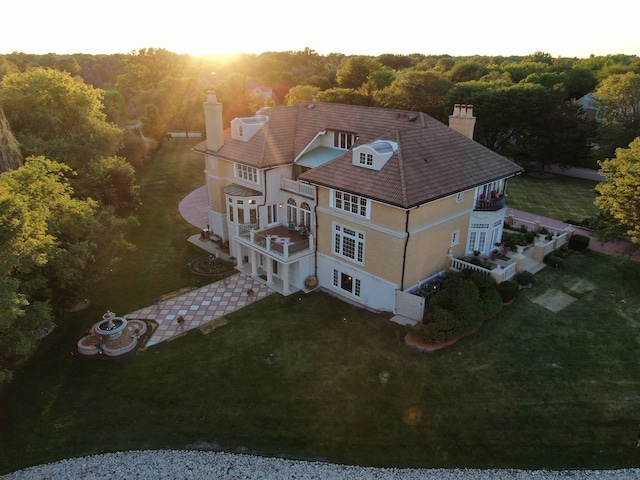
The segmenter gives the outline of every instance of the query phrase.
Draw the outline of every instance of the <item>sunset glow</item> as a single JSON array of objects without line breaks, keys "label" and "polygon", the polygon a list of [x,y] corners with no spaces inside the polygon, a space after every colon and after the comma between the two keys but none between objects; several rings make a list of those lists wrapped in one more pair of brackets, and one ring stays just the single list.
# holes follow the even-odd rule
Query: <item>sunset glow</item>
[{"label": "sunset glow", "polygon": [[453,56],[480,55],[526,55],[541,51],[555,56],[583,57],[621,53],[640,55],[640,36],[625,24],[625,18],[638,18],[640,3],[615,0],[588,5],[581,2],[542,0],[534,4],[501,0],[482,2],[471,0],[433,4],[402,0],[386,6],[383,13],[371,4],[328,0],[314,7],[288,0],[273,5],[253,0],[242,2],[183,2],[173,7],[169,4],[159,6],[156,2],[112,0],[98,9],[80,0],[62,0],[55,2],[44,0],[20,1],[3,6],[3,17],[7,20],[0,31],[0,53],[80,53],[99,54],[126,53],[143,48],[164,48],[176,53],[193,55],[298,50],[308,47],[321,54],[332,53],[378,55],[384,53],[448,54]]}]

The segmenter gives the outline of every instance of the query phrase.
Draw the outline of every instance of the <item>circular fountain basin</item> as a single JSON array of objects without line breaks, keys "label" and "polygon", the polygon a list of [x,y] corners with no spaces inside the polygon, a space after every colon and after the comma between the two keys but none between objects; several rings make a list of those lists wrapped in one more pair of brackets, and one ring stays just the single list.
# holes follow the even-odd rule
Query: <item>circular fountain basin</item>
[{"label": "circular fountain basin", "polygon": [[94,325],[93,329],[96,334],[100,336],[105,340],[114,340],[120,337],[123,331],[127,326],[127,320],[121,317],[116,317],[112,312],[108,312],[103,315],[103,320]]}]

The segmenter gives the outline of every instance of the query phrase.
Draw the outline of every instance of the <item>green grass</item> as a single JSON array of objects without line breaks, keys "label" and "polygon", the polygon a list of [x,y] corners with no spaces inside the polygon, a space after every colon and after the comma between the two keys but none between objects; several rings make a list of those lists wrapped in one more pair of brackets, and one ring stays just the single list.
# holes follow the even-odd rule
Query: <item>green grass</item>
[{"label": "green grass", "polygon": [[594,189],[598,182],[589,180],[560,175],[556,175],[551,178],[539,178],[525,173],[509,180],[507,191],[508,195],[507,205],[512,208],[563,221],[571,220],[576,223],[588,218],[596,217],[599,211],[594,204],[596,193]]},{"label": "green grass", "polygon": [[[640,264],[592,253],[568,256],[566,271],[547,269],[537,275],[537,284],[472,336],[430,355],[403,346],[404,329],[388,320],[389,315],[364,311],[323,293],[297,294],[285,298],[276,294],[228,316],[229,324],[205,336],[198,330],[119,361],[81,360],[69,355],[75,343],[108,307],[120,315],[148,304],[154,296],[211,279],[190,274],[186,263],[201,254],[184,240],[197,230],[180,219],[176,205],[182,196],[202,183],[201,159],[181,156],[175,140],[144,173],[142,225],[134,237],[139,250],[127,257],[95,294],[91,309],[62,318],[60,327],[19,371],[0,397],[0,474],[31,465],[79,455],[129,449],[181,448],[198,441],[206,441],[228,451],[245,450],[265,455],[283,455],[365,465],[431,467],[609,468],[640,467],[640,457],[635,447],[640,396],[640,364],[637,357],[640,338]],[[560,313],[554,314],[532,301],[552,287],[579,299]],[[586,287],[575,293],[570,289],[581,281]]]}]

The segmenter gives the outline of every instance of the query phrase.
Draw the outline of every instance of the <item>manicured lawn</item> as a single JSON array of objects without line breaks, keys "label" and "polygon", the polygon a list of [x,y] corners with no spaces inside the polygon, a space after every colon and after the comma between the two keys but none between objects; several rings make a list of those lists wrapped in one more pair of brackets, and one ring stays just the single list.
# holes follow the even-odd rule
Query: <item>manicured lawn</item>
[{"label": "manicured lawn", "polygon": [[[309,458],[354,464],[435,467],[605,468],[640,467],[636,442],[640,396],[638,344],[640,337],[640,264],[591,253],[568,256],[566,271],[547,269],[537,275],[537,284],[475,334],[446,349],[428,355],[403,346],[404,328],[388,321],[389,315],[364,311],[319,292],[282,297],[276,294],[228,316],[229,324],[205,335],[198,330],[119,361],[80,360],[69,355],[78,337],[109,308],[121,315],[148,304],[153,297],[187,286],[210,282],[212,278],[192,276],[186,264],[201,253],[184,240],[197,230],[180,219],[176,204],[185,194],[202,183],[202,159],[181,156],[175,139],[144,175],[142,225],[133,238],[139,249],[127,257],[95,295],[91,309],[61,318],[61,327],[17,373],[14,382],[0,394],[0,473],[65,457],[129,449],[182,448],[202,440],[226,450]],[[553,287],[578,299],[559,313],[550,312],[533,301]]]},{"label": "manicured lawn", "polygon": [[507,203],[509,207],[530,212],[543,216],[563,221],[571,220],[575,223],[580,222],[586,218],[596,217],[599,212],[597,208],[593,203],[596,197],[595,186],[598,182],[560,175],[556,175],[551,178],[539,178],[525,173],[509,180],[507,189],[508,197]]}]

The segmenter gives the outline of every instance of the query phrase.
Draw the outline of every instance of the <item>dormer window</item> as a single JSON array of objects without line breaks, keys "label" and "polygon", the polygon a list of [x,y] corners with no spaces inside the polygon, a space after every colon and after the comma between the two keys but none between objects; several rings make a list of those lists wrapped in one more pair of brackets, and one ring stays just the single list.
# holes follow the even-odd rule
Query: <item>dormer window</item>
[{"label": "dormer window", "polygon": [[397,150],[397,143],[383,140],[378,140],[371,143],[354,147],[352,164],[354,165],[376,170],[380,170],[393,155]]},{"label": "dormer window", "polygon": [[234,118],[231,122],[231,126],[232,138],[236,140],[249,141],[260,129],[268,120],[268,117],[264,115],[257,115],[253,117]]},{"label": "dormer window", "polygon": [[373,164],[373,154],[370,153],[360,152],[359,157],[359,163],[362,165],[368,166],[372,166]]},{"label": "dormer window", "polygon": [[334,134],[334,147],[345,150],[349,150],[356,141],[356,134],[352,133],[335,131]]}]

